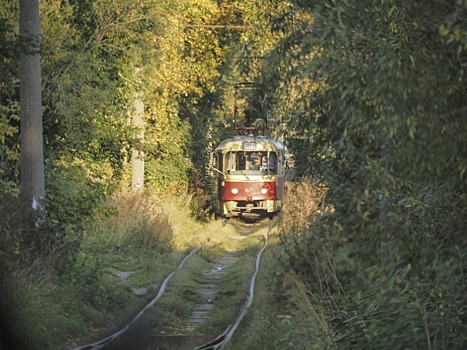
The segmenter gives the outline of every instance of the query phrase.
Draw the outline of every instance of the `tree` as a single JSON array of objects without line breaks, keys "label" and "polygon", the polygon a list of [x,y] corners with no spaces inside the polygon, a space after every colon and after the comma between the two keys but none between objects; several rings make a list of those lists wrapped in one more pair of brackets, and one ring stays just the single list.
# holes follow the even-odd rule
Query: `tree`
[{"label": "tree", "polygon": [[[290,132],[289,145],[297,160],[298,172],[308,178],[324,180],[329,187],[325,202],[331,210],[322,215],[319,221],[302,235],[296,246],[302,258],[291,257],[291,263],[311,289],[338,303],[339,310],[326,310],[335,317],[330,323],[340,348],[386,348],[429,347],[463,348],[466,343],[466,320],[462,310],[465,303],[465,271],[463,267],[467,249],[466,237],[467,183],[465,162],[467,129],[465,122],[465,36],[460,28],[465,28],[465,7],[462,2],[442,1],[421,2],[389,1],[329,1],[318,2],[293,1],[285,23],[295,23],[307,13],[313,18],[301,26],[292,26],[285,39],[276,49],[279,66],[289,68],[269,85],[277,87],[293,84],[291,88],[278,91],[281,101],[289,100]],[[333,248],[337,276],[345,291],[339,293],[333,285],[315,287],[312,268],[308,265],[317,237]]]},{"label": "tree", "polygon": [[19,184],[16,177],[17,171],[16,165],[19,158],[18,140],[19,126],[19,106],[17,94],[18,78],[17,41],[17,29],[19,25],[18,14],[18,8],[19,4],[5,3],[0,7],[0,55],[2,63],[0,66],[0,165],[0,198],[8,196],[16,197],[19,192]]}]

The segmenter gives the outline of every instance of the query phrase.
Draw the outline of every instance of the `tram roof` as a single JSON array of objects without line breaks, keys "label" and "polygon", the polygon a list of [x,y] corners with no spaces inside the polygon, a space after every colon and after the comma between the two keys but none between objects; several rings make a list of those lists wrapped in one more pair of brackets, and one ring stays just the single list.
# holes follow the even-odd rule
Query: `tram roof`
[{"label": "tram roof", "polygon": [[277,151],[281,150],[285,151],[285,146],[279,141],[267,136],[241,135],[226,139],[221,142],[216,149],[218,151],[223,150],[242,151]]}]

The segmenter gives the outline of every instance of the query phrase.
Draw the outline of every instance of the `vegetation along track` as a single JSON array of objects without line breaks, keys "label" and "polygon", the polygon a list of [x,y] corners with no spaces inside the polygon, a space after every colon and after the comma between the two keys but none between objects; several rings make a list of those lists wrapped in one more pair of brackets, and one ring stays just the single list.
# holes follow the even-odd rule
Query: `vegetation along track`
[{"label": "vegetation along track", "polygon": [[127,324],[110,336],[90,344],[77,347],[72,350],[121,349],[167,349],[174,350],[195,349],[199,350],[210,349],[222,349],[231,339],[253,301],[256,277],[259,270],[261,256],[268,243],[268,236],[272,227],[272,222],[246,225],[233,220],[224,226],[220,235],[222,241],[210,239],[201,247],[196,248],[186,255],[177,268],[165,278],[156,296]]}]

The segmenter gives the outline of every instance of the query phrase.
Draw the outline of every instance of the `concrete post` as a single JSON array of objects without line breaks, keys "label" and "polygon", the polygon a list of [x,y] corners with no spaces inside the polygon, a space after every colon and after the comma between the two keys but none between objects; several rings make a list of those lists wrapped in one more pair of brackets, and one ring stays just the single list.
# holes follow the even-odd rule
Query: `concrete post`
[{"label": "concrete post", "polygon": [[[144,187],[144,151],[133,148],[132,151],[132,189],[136,191],[142,190]],[[134,105],[134,112],[132,120],[133,125],[139,129],[138,137],[142,144],[144,140],[144,122],[143,118],[144,110],[144,104],[141,100],[139,96],[136,95]]]},{"label": "concrete post", "polygon": [[40,27],[39,0],[20,0],[20,37],[24,47],[20,55],[20,97],[21,119],[20,123],[21,131],[20,139],[21,143],[20,153],[21,195],[23,202],[27,209],[39,216],[43,215],[45,193],[44,174],[43,136],[42,117],[41,75],[40,56]]}]

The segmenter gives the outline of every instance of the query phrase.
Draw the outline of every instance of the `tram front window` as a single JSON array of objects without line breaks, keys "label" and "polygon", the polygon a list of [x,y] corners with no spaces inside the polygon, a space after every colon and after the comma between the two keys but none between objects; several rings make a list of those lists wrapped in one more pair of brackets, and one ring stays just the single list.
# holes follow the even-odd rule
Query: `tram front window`
[{"label": "tram front window", "polygon": [[277,154],[274,152],[241,151],[236,152],[228,152],[226,155],[226,168],[228,173],[233,174],[275,174],[277,171]]}]

